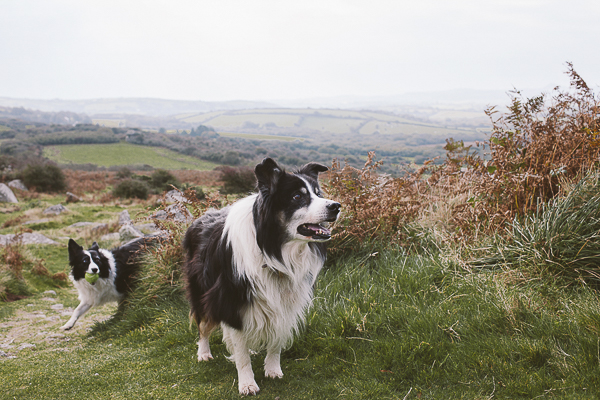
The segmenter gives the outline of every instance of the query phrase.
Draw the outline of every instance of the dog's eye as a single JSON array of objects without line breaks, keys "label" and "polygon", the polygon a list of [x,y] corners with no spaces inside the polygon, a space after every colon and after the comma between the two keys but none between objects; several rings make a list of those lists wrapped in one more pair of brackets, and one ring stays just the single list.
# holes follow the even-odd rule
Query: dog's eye
[{"label": "dog's eye", "polygon": [[298,201],[300,200],[302,196],[300,195],[302,194],[296,194],[293,196],[293,200]]}]

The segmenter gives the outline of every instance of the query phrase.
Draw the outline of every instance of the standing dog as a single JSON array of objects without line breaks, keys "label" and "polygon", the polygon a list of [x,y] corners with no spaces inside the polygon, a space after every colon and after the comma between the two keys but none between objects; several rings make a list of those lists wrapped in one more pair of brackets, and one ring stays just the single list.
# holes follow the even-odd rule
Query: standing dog
[{"label": "standing dog", "polygon": [[[112,250],[100,249],[95,241],[90,249],[85,250],[72,239],[68,242],[69,262],[71,267],[70,278],[78,291],[80,303],[67,323],[60,329],[67,330],[71,329],[79,318],[93,306],[99,306],[108,302],[121,302],[131,289],[139,268],[137,257],[141,249],[145,246],[147,239],[141,238],[130,241],[122,246]],[[86,280],[86,273],[92,275],[91,283]]]},{"label": "standing dog", "polygon": [[280,351],[290,345],[302,322],[304,313],[312,298],[313,286],[326,258],[326,241],[332,237],[327,224],[336,220],[341,208],[339,203],[323,198],[318,182],[318,174],[329,168],[316,163],[307,164],[294,173],[287,173],[270,158],[265,158],[255,169],[259,193],[248,196],[221,210],[210,210],[188,227],[183,244],[186,255],[184,269],[187,280],[187,295],[191,308],[190,314],[198,325],[200,337],[198,344],[198,361],[207,361],[212,358],[209,346],[209,335],[220,324],[224,341],[237,367],[240,394],[247,395],[260,392],[251,367],[250,351],[266,349],[265,376],[280,379],[283,375],[280,365]]}]

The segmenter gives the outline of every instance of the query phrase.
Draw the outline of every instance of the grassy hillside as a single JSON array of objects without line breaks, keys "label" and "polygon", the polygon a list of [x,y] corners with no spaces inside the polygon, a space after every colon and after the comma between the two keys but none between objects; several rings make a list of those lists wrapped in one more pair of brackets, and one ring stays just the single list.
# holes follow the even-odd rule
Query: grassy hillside
[{"label": "grassy hillside", "polygon": [[164,148],[144,146],[121,142],[113,144],[73,145],[51,146],[44,147],[43,156],[60,164],[93,164],[106,167],[121,165],[150,165],[155,168],[168,169],[187,169],[206,170],[213,169],[217,164],[183,155]]}]

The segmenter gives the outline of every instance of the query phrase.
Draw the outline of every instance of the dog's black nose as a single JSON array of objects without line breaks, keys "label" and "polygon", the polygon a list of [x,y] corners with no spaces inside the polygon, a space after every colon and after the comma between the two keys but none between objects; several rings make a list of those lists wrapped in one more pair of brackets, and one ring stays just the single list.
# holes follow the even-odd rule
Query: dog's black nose
[{"label": "dog's black nose", "polygon": [[92,268],[92,273],[97,273],[98,271],[98,269],[96,268]]},{"label": "dog's black nose", "polygon": [[341,204],[336,202],[335,203],[331,203],[326,206],[329,211],[334,212],[339,212],[341,208]]}]

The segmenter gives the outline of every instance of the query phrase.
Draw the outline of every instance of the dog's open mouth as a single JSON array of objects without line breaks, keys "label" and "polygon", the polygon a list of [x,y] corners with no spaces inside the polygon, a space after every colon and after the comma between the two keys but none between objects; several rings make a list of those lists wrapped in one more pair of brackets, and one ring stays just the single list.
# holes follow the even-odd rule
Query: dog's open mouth
[{"label": "dog's open mouth", "polygon": [[297,231],[300,235],[312,238],[318,240],[325,240],[331,238],[331,230],[321,225],[317,224],[307,223],[308,224],[303,224],[298,227]]}]

